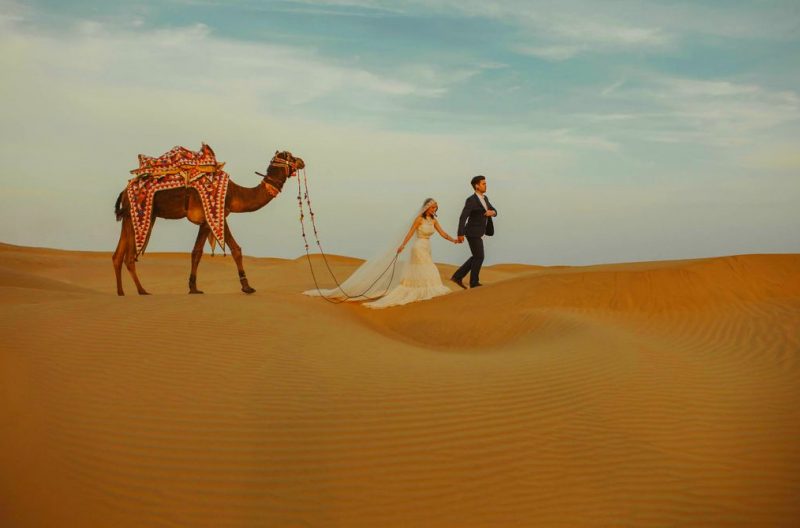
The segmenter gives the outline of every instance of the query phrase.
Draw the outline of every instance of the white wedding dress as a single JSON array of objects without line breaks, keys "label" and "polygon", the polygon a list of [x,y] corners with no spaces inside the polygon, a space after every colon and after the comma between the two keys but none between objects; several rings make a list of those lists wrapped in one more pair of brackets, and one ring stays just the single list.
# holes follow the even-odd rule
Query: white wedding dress
[{"label": "white wedding dress", "polygon": [[[424,218],[417,229],[407,263],[398,261],[396,265],[392,264],[396,256],[396,249],[401,240],[391,248],[368,260],[337,288],[321,290],[315,289],[305,291],[304,295],[321,296],[340,301],[367,301],[364,306],[375,309],[401,305],[424,300],[451,293],[450,289],[443,285],[439,272],[432,259],[430,245],[430,240],[435,232],[434,219]],[[394,269],[394,273],[389,272]]]},{"label": "white wedding dress", "polygon": [[409,261],[404,265],[399,283],[395,286],[383,297],[375,301],[364,303],[364,306],[371,308],[382,308],[407,304],[412,302],[426,300],[451,293],[450,289],[443,285],[438,269],[432,259],[430,240],[435,231],[433,219],[423,218],[415,234],[415,238],[411,248]]}]

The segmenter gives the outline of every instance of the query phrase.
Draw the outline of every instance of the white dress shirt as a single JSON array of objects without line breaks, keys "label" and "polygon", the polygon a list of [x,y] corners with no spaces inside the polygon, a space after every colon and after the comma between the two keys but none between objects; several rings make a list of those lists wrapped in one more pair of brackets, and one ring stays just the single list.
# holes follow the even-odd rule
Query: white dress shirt
[{"label": "white dress shirt", "polygon": [[488,212],[489,208],[483,195],[478,193],[475,193],[479,200],[483,206]]}]

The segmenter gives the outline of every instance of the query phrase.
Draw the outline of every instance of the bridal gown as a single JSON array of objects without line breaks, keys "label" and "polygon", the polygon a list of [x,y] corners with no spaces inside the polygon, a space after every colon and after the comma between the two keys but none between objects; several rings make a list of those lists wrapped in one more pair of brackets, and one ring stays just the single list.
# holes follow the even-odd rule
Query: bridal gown
[{"label": "bridal gown", "polygon": [[439,272],[432,259],[430,244],[430,240],[435,232],[434,219],[424,218],[416,231],[414,240],[411,250],[409,262],[404,266],[399,283],[389,291],[386,295],[375,301],[364,303],[364,306],[371,308],[383,308],[411,303],[451,293],[450,289],[443,285]]}]

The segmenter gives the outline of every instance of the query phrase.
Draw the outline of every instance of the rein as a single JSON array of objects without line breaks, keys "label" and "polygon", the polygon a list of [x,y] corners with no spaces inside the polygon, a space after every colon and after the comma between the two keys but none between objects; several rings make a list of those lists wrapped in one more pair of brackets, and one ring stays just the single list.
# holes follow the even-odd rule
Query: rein
[{"label": "rein", "polygon": [[[307,259],[316,289],[320,297],[333,304],[338,304],[353,299],[376,300],[386,295],[394,275],[399,254],[398,252],[384,271],[380,273],[373,283],[360,294],[356,295],[350,295],[343,289],[332,270],[328,262],[327,257],[321,246],[315,221],[315,214],[312,209],[311,202],[308,191],[307,177],[305,169],[302,169],[303,181],[301,186],[300,176],[297,177],[298,185],[298,193],[297,197],[300,213],[300,220],[302,236],[304,241]],[[337,288],[344,294],[345,298],[339,299],[323,295],[318,283],[316,275],[311,261],[304,220],[305,214],[303,199],[306,201],[316,243],[323,258],[326,268],[336,284]],[[390,279],[385,291],[379,297],[370,297],[365,294],[391,269]]]}]

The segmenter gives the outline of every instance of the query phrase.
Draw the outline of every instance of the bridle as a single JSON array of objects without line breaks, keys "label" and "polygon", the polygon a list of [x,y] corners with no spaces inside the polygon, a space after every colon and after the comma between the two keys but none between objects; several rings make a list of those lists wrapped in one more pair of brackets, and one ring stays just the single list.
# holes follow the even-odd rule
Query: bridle
[{"label": "bridle", "polygon": [[[270,162],[265,174],[262,174],[257,171],[255,173],[263,178],[262,183],[267,187],[271,186],[280,192],[286,180],[296,174],[298,170],[298,159],[288,152],[276,152]],[[279,177],[270,175],[270,168],[282,168],[285,175],[282,181]]]},{"label": "bridle", "polygon": [[287,172],[287,178],[290,177],[298,171],[298,164],[297,159],[290,152],[276,152],[271,161],[269,166],[280,167],[285,167]]}]

